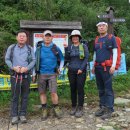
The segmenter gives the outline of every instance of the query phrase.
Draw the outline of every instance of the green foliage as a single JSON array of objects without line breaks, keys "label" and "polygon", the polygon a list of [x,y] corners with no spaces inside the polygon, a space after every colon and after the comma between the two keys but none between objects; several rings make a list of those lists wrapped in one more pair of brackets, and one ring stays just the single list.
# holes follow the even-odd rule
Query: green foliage
[{"label": "green foliage", "polygon": [[[128,69],[130,66],[129,42],[130,40],[129,36],[130,32],[130,5],[128,4],[128,0],[119,0],[117,3],[117,0],[74,0],[76,1],[70,0],[1,0],[0,5],[0,33],[2,33],[2,35],[0,35],[0,53],[1,57],[0,62],[3,59],[4,55],[3,50],[7,49],[7,45],[8,45],[14,42],[15,36],[14,37],[15,32],[19,29],[19,24],[20,20],[45,20],[66,21],[81,21],[83,26],[82,33],[84,39],[88,40],[89,44],[90,56],[90,61],[92,58],[93,51],[92,53],[93,44],[95,37],[97,35],[96,23],[101,20],[97,18],[97,15],[100,14],[105,13],[106,8],[109,6],[113,6],[115,9],[115,16],[118,17],[123,17],[126,19],[126,23],[119,23],[115,24],[115,32],[121,37],[123,42],[122,45],[123,52],[127,53],[126,54],[127,60]],[[1,66],[1,64],[0,63],[0,67],[3,66],[3,61]]]}]

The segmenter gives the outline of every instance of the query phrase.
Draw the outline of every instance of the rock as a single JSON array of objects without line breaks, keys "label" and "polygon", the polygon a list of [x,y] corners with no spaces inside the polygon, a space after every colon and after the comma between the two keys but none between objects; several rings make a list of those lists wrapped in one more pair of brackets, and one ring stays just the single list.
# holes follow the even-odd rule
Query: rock
[{"label": "rock", "polygon": [[130,108],[126,108],[124,109],[123,110],[123,111],[130,112]]},{"label": "rock", "polygon": [[128,128],[129,125],[125,123],[125,125],[123,122],[120,126],[124,128]]},{"label": "rock", "polygon": [[126,105],[124,106],[129,105],[130,105],[130,99],[128,99],[117,97],[119,98],[116,98],[114,102],[115,102],[116,105]]},{"label": "rock", "polygon": [[84,107],[87,107],[87,103],[84,103]]},{"label": "rock", "polygon": [[[17,130],[17,127],[15,126],[11,128],[9,129],[11,130]],[[18,128],[18,130],[22,130],[24,129]]]},{"label": "rock", "polygon": [[77,123],[81,123],[85,121],[84,120],[83,118],[77,118],[76,121]]},{"label": "rock", "polygon": [[103,120],[99,118],[96,118],[95,122],[96,120],[96,123],[100,123],[104,121]]},{"label": "rock", "polygon": [[130,99],[130,94],[126,94],[124,97],[124,98],[129,99]]},{"label": "rock", "polygon": [[94,115],[89,115],[89,118],[94,118]]},{"label": "rock", "polygon": [[61,122],[59,120],[55,120],[55,124],[59,124]]},{"label": "rock", "polygon": [[102,126],[102,124],[97,124],[96,127],[101,128]]},{"label": "rock", "polygon": [[114,126],[118,123],[114,122],[109,122],[109,123],[110,126]]},{"label": "rock", "polygon": [[102,129],[107,130],[113,130],[115,129],[111,126],[103,126]]},{"label": "rock", "polygon": [[77,130],[78,129],[82,127],[79,125],[76,126]]},{"label": "rock", "polygon": [[119,112],[117,111],[112,113],[112,117],[118,117],[119,116]]},{"label": "rock", "polygon": [[118,122],[126,122],[126,119],[119,119]]}]

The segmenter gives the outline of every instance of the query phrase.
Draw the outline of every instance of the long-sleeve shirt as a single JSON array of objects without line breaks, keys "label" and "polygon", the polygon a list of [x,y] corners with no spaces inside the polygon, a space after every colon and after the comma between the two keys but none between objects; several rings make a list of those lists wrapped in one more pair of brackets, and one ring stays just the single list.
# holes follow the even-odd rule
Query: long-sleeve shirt
[{"label": "long-sleeve shirt", "polygon": [[28,49],[27,45],[22,46],[24,47],[19,47],[19,46],[17,43],[15,47],[14,46],[13,56],[11,60],[11,50],[14,45],[15,44],[11,45],[10,45],[7,50],[5,58],[5,61],[9,68],[12,69],[14,67],[18,66],[23,67],[27,67],[28,69],[29,70],[33,68],[35,64],[36,61],[34,52],[32,47],[30,46],[29,46],[31,49],[30,56],[31,54],[31,60],[29,64],[28,59]]},{"label": "long-sleeve shirt", "polygon": [[83,44],[84,52],[84,57],[85,58],[81,59],[80,58],[79,46],[70,45],[72,46],[70,47],[65,48],[65,57],[66,59],[69,63],[68,68],[73,71],[78,71],[79,69],[83,71],[86,70],[87,65],[88,61],[89,52],[88,51],[88,47],[87,46]]}]

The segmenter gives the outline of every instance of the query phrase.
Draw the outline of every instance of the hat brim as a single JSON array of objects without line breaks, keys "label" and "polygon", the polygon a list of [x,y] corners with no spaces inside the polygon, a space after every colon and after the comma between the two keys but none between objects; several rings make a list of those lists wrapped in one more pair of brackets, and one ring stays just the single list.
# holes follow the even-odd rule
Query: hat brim
[{"label": "hat brim", "polygon": [[82,37],[83,36],[77,35],[71,35],[70,34],[69,39],[72,39],[73,36],[78,36],[80,39],[81,41]]}]

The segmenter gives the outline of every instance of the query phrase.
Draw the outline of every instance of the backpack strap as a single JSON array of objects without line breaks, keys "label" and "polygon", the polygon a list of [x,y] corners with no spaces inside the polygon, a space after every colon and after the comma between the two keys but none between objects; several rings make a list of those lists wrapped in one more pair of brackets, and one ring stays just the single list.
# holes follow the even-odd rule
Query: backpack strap
[{"label": "backpack strap", "polygon": [[95,40],[95,44],[98,42],[99,36],[96,36]]},{"label": "backpack strap", "polygon": [[26,43],[28,50],[27,54],[28,52],[28,57],[27,58],[29,64],[32,60],[31,50],[31,46],[27,44]]},{"label": "backpack strap", "polygon": [[12,44],[11,47],[10,57],[11,63],[13,60],[14,49],[16,45],[17,44]]},{"label": "backpack strap", "polygon": [[51,49],[53,53],[55,56],[59,58],[58,55],[59,57],[59,54],[56,44],[53,44],[52,48]]}]

